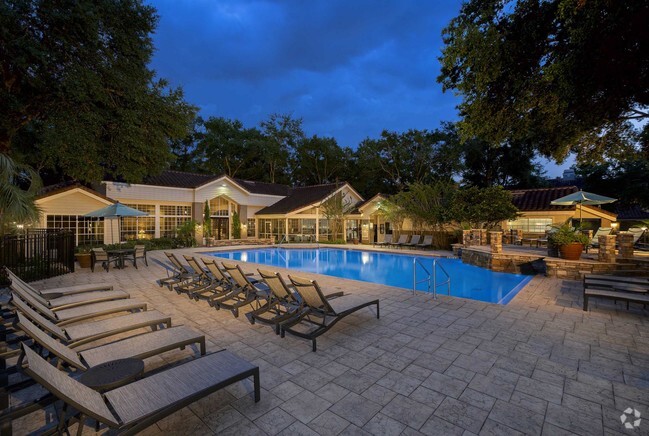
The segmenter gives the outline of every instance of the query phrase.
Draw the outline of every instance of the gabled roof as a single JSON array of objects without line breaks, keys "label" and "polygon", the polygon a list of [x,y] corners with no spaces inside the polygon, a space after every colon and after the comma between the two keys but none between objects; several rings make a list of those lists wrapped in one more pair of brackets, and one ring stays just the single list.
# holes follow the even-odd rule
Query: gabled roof
[{"label": "gabled roof", "polygon": [[249,193],[267,195],[285,196],[289,194],[290,190],[289,186],[279,184],[260,182],[231,178],[224,175],[218,175],[202,174],[169,170],[166,170],[158,175],[148,177],[139,184],[154,186],[194,189],[216,180],[225,177],[238,185]]},{"label": "gabled roof", "polygon": [[551,201],[578,191],[577,186],[565,186],[561,187],[536,189],[511,190],[513,204],[521,211],[566,211],[575,210],[575,206],[560,206],[550,205]]},{"label": "gabled roof", "polygon": [[310,205],[324,200],[330,195],[347,183],[333,183],[303,187],[292,188],[290,194],[286,197],[273,204],[258,211],[255,215],[262,215],[285,214],[306,207]]},{"label": "gabled roof", "polygon": [[62,193],[76,189],[79,189],[114,204],[116,201],[96,191],[84,186],[77,182],[73,181],[70,181],[46,186],[40,189],[39,193],[36,197],[37,200],[45,198]]}]

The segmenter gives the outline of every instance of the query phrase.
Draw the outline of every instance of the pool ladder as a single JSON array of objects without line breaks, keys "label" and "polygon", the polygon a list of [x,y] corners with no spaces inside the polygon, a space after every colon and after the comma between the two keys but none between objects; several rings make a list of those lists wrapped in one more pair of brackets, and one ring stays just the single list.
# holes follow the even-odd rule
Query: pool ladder
[{"label": "pool ladder", "polygon": [[[450,295],[450,288],[451,280],[449,275],[442,265],[437,262],[437,259],[433,259],[432,268],[432,274],[421,261],[420,259],[414,258],[413,261],[413,294],[416,294],[416,288],[419,283],[427,283],[427,292],[431,292],[432,288],[433,299],[437,299],[437,288],[440,286],[447,285],[447,295]],[[426,277],[420,280],[417,280],[417,267],[418,265],[425,271]],[[446,279],[440,283],[437,282],[437,270],[439,269]],[[431,283],[431,277],[432,279],[432,286]]]}]

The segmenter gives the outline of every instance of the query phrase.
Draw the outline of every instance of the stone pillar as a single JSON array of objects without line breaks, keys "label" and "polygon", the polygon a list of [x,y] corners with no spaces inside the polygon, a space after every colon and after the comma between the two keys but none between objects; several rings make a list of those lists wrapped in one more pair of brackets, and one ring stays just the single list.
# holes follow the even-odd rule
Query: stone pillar
[{"label": "stone pillar", "polygon": [[618,232],[619,246],[619,253],[621,258],[626,259],[631,259],[634,257],[633,240],[633,234],[629,232]]},{"label": "stone pillar", "polygon": [[472,245],[471,242],[471,238],[472,234],[471,230],[463,230],[462,233],[462,241],[463,245],[468,247],[468,246]]},{"label": "stone pillar", "polygon": [[615,251],[616,237],[615,235],[607,235],[603,236],[598,236],[598,261],[602,262],[611,263],[616,263],[616,255]]},{"label": "stone pillar", "polygon": [[490,232],[491,244],[491,250],[492,254],[501,253],[503,252],[502,239],[503,233],[498,231],[492,231],[494,232]]}]

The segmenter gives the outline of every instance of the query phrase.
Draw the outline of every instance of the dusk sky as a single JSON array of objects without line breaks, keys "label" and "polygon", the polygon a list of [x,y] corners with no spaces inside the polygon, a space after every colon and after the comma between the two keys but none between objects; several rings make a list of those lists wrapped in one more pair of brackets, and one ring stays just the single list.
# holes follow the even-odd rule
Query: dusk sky
[{"label": "dusk sky", "polygon": [[[199,107],[202,117],[219,116],[242,121],[246,127],[257,126],[272,113],[289,114],[302,120],[306,135],[331,136],[342,146],[356,147],[365,137],[377,138],[382,130],[435,129],[444,121],[457,120],[456,105],[460,100],[450,92],[444,93],[436,80],[440,69],[438,58],[442,47],[441,31],[459,11],[461,1],[402,1],[338,0],[316,1],[149,0],[157,8],[160,19],[154,38],[155,52],[152,64],[159,76],[184,89],[186,100]],[[547,168],[549,176],[560,175],[560,169],[552,165]]]}]

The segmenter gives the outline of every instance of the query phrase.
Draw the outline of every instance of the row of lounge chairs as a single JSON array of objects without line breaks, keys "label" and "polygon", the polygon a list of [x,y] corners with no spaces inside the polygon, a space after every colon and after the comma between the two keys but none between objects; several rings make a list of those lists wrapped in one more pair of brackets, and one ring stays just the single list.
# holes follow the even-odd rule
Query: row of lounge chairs
[{"label": "row of lounge chairs", "polygon": [[407,235],[401,235],[398,240],[399,241],[393,242],[392,239],[392,234],[387,234],[383,242],[378,242],[373,245],[376,246],[392,247],[403,248],[432,248],[433,240],[433,235],[425,235],[422,241],[421,235],[413,235],[410,240],[408,240],[409,236]]},{"label": "row of lounge chairs", "polygon": [[166,253],[172,267],[171,276],[158,280],[159,284],[196,300],[205,299],[213,308],[230,310],[236,318],[239,314],[239,309],[245,306],[251,306],[252,310],[245,315],[252,324],[257,322],[272,325],[276,333],[284,337],[286,333],[310,340],[314,353],[317,348],[317,338],[326,332],[344,317],[365,307],[375,305],[377,319],[380,315],[378,298],[345,294],[341,292],[325,295],[316,281],[289,275],[290,286],[279,273],[270,270],[258,269],[259,279],[253,278],[251,274],[245,274],[239,265],[229,262],[223,262],[220,266],[214,258],[202,258],[202,266],[197,258],[190,256],[184,256],[188,266],[183,265],[173,253]]},{"label": "row of lounge chairs", "polygon": [[[66,405],[62,410],[57,431],[64,432],[70,423],[69,410],[78,422],[80,435],[86,418],[90,418],[120,432],[135,434],[162,418],[215,391],[238,381],[253,377],[255,401],[260,397],[259,368],[225,350],[206,355],[205,336],[183,326],[172,326],[171,318],[155,310],[147,310],[147,303],[130,299],[127,293],[115,290],[108,284],[37,290],[7,269],[11,284],[11,300],[3,309],[3,316],[14,328],[5,344],[10,348],[1,355],[5,362],[18,356],[18,362],[7,370],[7,374],[21,372],[31,377],[3,388],[12,395],[10,407],[0,412],[0,424],[30,413],[59,399]],[[82,384],[77,374],[84,374],[121,359],[142,359],[194,345],[200,349],[200,356],[188,362],[146,372],[143,377],[102,393]],[[29,396],[35,382],[50,392],[44,396]],[[101,339],[102,344],[80,349],[81,345],[88,345]],[[152,331],[142,332],[143,327]]]}]

